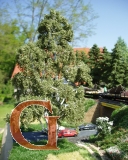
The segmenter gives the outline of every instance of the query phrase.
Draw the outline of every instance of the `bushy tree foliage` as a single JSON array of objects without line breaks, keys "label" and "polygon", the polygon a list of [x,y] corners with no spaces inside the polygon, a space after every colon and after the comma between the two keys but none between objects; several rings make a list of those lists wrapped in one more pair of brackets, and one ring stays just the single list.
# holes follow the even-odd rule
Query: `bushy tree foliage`
[{"label": "bushy tree foliage", "polygon": [[48,50],[48,51],[57,52],[56,54],[62,50],[62,49],[67,48],[65,49],[71,48],[68,43],[73,39],[73,32],[72,27],[63,16],[60,15],[59,12],[55,12],[54,10],[51,10],[50,14],[45,16],[43,20],[40,24],[38,28],[39,35],[38,38],[38,43],[37,43],[40,48]]},{"label": "bushy tree foliage", "polygon": [[86,52],[82,51],[76,51],[76,60],[78,61],[82,61],[86,64],[87,64],[89,60]]},{"label": "bushy tree foliage", "polygon": [[[84,111],[84,106],[85,100],[84,95],[84,91],[83,87],[75,87],[74,84],[75,81],[85,81],[91,85],[92,78],[89,74],[90,70],[87,65],[86,65],[80,61],[76,61],[76,55],[73,51],[72,47],[69,44],[73,38],[73,34],[72,27],[64,17],[58,12],[51,10],[50,14],[46,15],[39,25],[38,29],[39,35],[38,40],[36,44],[32,43],[29,43],[25,45],[20,47],[17,52],[17,58],[16,60],[18,64],[22,69],[22,71],[13,77],[13,83],[17,91],[15,94],[19,102],[26,99],[31,99],[50,100],[53,110],[53,115],[61,116],[59,122],[65,120],[71,124],[76,125],[83,121]],[[43,109],[40,115],[44,114]]]},{"label": "bushy tree foliage", "polygon": [[113,111],[111,115],[111,119],[113,120],[114,124],[114,126],[116,126],[120,128],[123,128],[127,130],[128,128],[128,122],[127,124],[128,116],[128,106],[126,105],[124,105],[124,106],[120,108]]},{"label": "bushy tree foliage", "polygon": [[82,61],[86,64],[88,63],[89,59],[87,55],[88,54],[82,51],[81,54]]},{"label": "bushy tree foliage", "polygon": [[48,0],[32,0],[28,1],[26,0],[22,2],[22,1],[15,0],[9,1],[5,1],[1,0],[0,11],[0,32],[2,33],[0,36],[0,42],[1,40],[0,48],[1,52],[0,59],[0,66],[1,74],[4,75],[4,82],[2,76],[1,79],[2,83],[0,88],[2,93],[4,93],[3,88],[7,87],[5,86],[10,78],[15,64],[15,49],[24,43],[26,43],[29,41],[37,41],[38,30],[38,26],[40,23],[45,14],[48,13],[51,8],[54,8],[61,12],[69,21],[72,26],[73,26],[73,31],[78,34],[75,34],[74,39],[71,43],[72,43],[72,45],[74,40],[76,46],[76,40],[77,42],[81,39],[83,39],[87,37],[91,34],[92,34],[93,28],[93,20],[97,17],[93,10],[91,5],[90,3],[86,3],[82,0],[73,0],[69,1],[53,0],[52,3]]},{"label": "bushy tree foliage", "polygon": [[102,66],[101,65],[103,57],[104,56],[100,53],[100,49],[95,43],[90,50],[89,53],[89,66],[91,69],[91,74],[93,81],[94,82],[92,83],[99,84],[102,71]]},{"label": "bushy tree foliage", "polygon": [[91,69],[91,74],[93,81],[93,83],[102,84],[103,84],[110,88],[113,87],[117,86],[121,84],[122,85],[126,88],[128,87],[128,49],[126,44],[122,38],[120,37],[119,37],[116,43],[114,49],[113,47],[112,52],[108,52],[106,47],[104,47],[102,53],[100,53],[100,50],[96,44],[94,44],[89,53],[89,60],[87,64],[88,64]]},{"label": "bushy tree foliage", "polygon": [[109,86],[109,82],[108,78],[110,74],[111,66],[112,65],[111,62],[111,53],[109,52],[108,51],[106,47],[103,48],[102,58],[100,64],[102,68],[101,69],[100,75],[101,74],[99,78],[100,79],[100,83],[102,83],[108,86]]},{"label": "bushy tree foliage", "polygon": [[115,45],[115,46],[112,51],[111,56],[111,61],[110,59],[111,66],[110,75],[109,73],[108,80],[111,87],[118,86],[120,84],[126,87],[128,86],[128,62],[127,64],[128,60],[128,50],[127,46],[124,41],[124,40],[119,37]]}]

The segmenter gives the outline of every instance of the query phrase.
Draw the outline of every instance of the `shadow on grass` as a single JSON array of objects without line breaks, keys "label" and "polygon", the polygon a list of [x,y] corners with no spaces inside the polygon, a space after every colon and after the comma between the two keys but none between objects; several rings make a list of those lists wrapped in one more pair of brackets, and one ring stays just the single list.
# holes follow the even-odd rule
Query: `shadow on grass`
[{"label": "shadow on grass", "polygon": [[[58,154],[66,152],[71,152],[79,150],[79,147],[74,144],[73,143],[68,141],[66,138],[61,138],[63,139],[58,139],[57,144],[57,148],[58,146],[59,150],[43,150],[41,151],[51,153],[56,155],[57,154]],[[46,145],[47,144],[47,140],[41,140],[37,142],[35,142],[31,141],[32,144],[37,145]],[[20,150],[21,146],[17,143],[14,142],[13,145],[14,148],[16,149],[16,148]],[[31,153],[31,150],[30,151]]]},{"label": "shadow on grass", "polygon": [[30,124],[29,123],[28,128],[24,128],[22,127],[20,128],[22,132],[27,132],[40,131],[42,130],[42,128],[40,124]]}]

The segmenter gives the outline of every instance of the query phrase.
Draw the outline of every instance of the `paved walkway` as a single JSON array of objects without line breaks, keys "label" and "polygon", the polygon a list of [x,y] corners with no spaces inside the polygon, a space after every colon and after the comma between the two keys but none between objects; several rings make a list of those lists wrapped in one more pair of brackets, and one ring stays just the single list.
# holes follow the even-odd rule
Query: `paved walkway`
[{"label": "paved walkway", "polygon": [[[4,132],[4,128],[0,128],[0,134],[2,134]],[[0,160],[3,160],[1,159],[1,147],[2,147],[2,144],[1,144],[1,147],[0,147]],[[2,142],[1,142],[2,143]]]},{"label": "paved walkway", "polygon": [[12,137],[10,131],[10,125],[8,124],[7,123],[4,129],[2,141],[2,146],[1,151],[0,160],[8,160],[10,150],[11,150],[13,146],[13,142]]},{"label": "paved walkway", "polygon": [[[4,131],[4,128],[0,128],[0,133],[1,135]],[[0,160],[2,160],[1,157],[1,151],[2,143],[1,141],[0,153]]]}]

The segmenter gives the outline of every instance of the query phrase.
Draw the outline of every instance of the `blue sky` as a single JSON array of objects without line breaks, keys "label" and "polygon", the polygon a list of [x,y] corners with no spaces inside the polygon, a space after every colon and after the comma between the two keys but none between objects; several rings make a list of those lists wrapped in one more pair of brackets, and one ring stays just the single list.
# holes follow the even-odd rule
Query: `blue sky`
[{"label": "blue sky", "polygon": [[[88,0],[92,5],[93,10],[98,14],[99,18],[95,19],[94,24],[96,24],[94,32],[95,32],[95,34],[88,38],[86,42],[86,47],[90,47],[89,48],[93,46],[93,44],[97,44],[99,47],[103,47],[105,46],[108,50],[109,51],[114,48],[114,46],[117,41],[118,37],[122,37],[120,38],[124,39],[125,43],[128,45],[128,5],[128,0]],[[82,43],[80,47],[85,47],[85,43],[83,46]]]},{"label": "blue sky", "polygon": [[[114,47],[114,46],[117,41],[118,37],[121,37],[125,42],[128,46],[128,8],[128,0],[84,0],[86,4],[87,3],[90,2],[94,11],[99,17],[92,22],[95,24],[95,27],[94,32],[96,33],[86,39],[85,41],[78,43],[80,44],[76,46],[78,47],[87,47],[91,48],[95,43],[96,45],[97,43],[98,47],[103,47],[105,46],[110,52]],[[4,1],[11,2],[12,5],[12,0],[6,0]],[[0,0],[2,1],[4,0]]]}]

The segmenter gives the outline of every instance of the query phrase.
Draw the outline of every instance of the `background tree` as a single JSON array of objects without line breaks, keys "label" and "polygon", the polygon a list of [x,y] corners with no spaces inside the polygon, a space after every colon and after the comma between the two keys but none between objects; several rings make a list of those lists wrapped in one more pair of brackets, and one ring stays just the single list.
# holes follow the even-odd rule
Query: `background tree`
[{"label": "background tree", "polygon": [[76,51],[75,55],[76,53],[76,59],[77,61],[81,61],[82,59],[81,52],[77,51]]},{"label": "background tree", "polygon": [[111,72],[111,65],[112,67],[111,60],[111,53],[109,52],[108,51],[106,47],[103,48],[103,54],[102,52],[103,56],[101,60],[100,65],[102,66],[100,79],[102,83],[103,82],[105,85],[109,86],[109,82],[108,78],[111,73],[110,70]]},{"label": "background tree", "polygon": [[[11,95],[12,88],[11,90],[9,89],[11,84],[9,81],[11,77],[12,72],[15,64],[15,56],[16,56],[15,52],[16,48],[17,48],[24,43],[24,36],[20,31],[19,27],[17,27],[17,22],[15,21],[10,21],[10,20],[6,11],[7,10],[0,10],[0,75],[1,73],[0,80],[1,84],[0,85],[0,93],[3,95],[0,95],[0,97],[3,96]],[[4,11],[7,14],[3,14]]]},{"label": "background tree", "polygon": [[37,40],[37,35],[38,31],[37,30],[38,26],[43,18],[44,18],[44,15],[48,13],[51,9],[54,9],[60,11],[62,15],[66,17],[72,26],[75,34],[74,39],[75,43],[82,39],[83,40],[89,36],[93,33],[94,26],[93,21],[98,16],[94,12],[90,3],[87,3],[83,0],[64,0],[66,1],[58,0],[48,0],[28,0],[30,1],[24,0],[23,2],[18,0],[14,0],[10,2],[4,2],[4,3],[3,7],[8,8],[8,10],[10,14],[12,19],[16,18],[18,21],[18,25],[25,34],[27,39],[25,40],[33,41]]},{"label": "background tree", "polygon": [[18,28],[16,25],[16,21],[10,23],[3,23],[5,24],[0,23],[0,43],[1,41],[0,46],[0,70],[2,70],[5,75],[6,73],[6,78],[9,79],[10,79],[11,73],[12,75],[13,68],[15,64],[15,54],[16,56],[15,52],[16,48],[17,48],[24,43],[24,39],[23,35],[20,34],[19,26]]},{"label": "background tree", "polygon": [[86,53],[83,51],[76,51],[75,55],[76,53],[76,57],[77,61],[83,61],[86,65],[88,62],[88,60],[87,53]]},{"label": "background tree", "polygon": [[120,84],[124,86],[125,87],[127,87],[128,85],[128,64],[127,66],[128,58],[128,49],[124,41],[121,37],[119,37],[115,45],[115,46],[112,51],[111,56],[111,69],[110,73],[111,73],[108,78],[109,82],[111,86],[112,87],[116,86]]},{"label": "background tree", "polygon": [[77,76],[75,81],[76,83],[74,84],[83,85],[87,85],[87,83],[82,79],[80,75],[81,73],[85,73],[86,76],[86,70],[88,72],[87,68],[83,66],[84,63],[87,67],[88,66],[87,62],[88,64],[88,58],[86,53],[82,51],[77,51],[75,52],[76,56],[76,65],[78,62],[78,66],[80,63],[81,69],[80,71],[79,69],[78,76]]},{"label": "background tree", "polygon": [[101,64],[103,57],[101,56],[104,56],[100,53],[100,49],[95,43],[90,50],[88,56],[89,54],[89,66],[91,69],[91,74],[93,81],[93,83],[98,84],[99,84],[101,75],[102,68]]},{"label": "background tree", "polygon": [[[36,44],[32,43],[29,43],[19,48],[17,52],[17,62],[19,66],[24,70],[13,77],[13,83],[16,89],[17,88],[16,96],[18,101],[21,101],[27,99],[32,99],[34,98],[44,100],[50,100],[52,105],[54,115],[60,115],[61,117],[59,121],[65,120],[71,124],[76,125],[83,121],[84,111],[84,106],[85,100],[84,95],[84,91],[83,87],[75,87],[73,82],[82,80],[87,82],[91,85],[92,80],[89,74],[90,70],[84,63],[76,61],[76,56],[72,48],[69,44],[73,38],[73,32],[72,27],[64,17],[58,12],[51,10],[49,15],[45,15],[38,28],[39,35],[38,40]],[[64,83],[65,79],[68,83]],[[42,115],[44,113],[42,110]]]},{"label": "background tree", "polygon": [[87,64],[89,59],[87,55],[87,53],[83,52],[81,52],[82,61],[86,64]]}]

